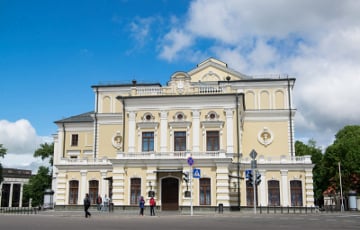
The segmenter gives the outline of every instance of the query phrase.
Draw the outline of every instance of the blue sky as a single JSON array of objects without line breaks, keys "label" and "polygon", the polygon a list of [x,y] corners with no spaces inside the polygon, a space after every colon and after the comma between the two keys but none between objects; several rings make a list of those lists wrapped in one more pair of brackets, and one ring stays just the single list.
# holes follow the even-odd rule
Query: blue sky
[{"label": "blue sky", "polygon": [[2,160],[4,167],[35,168],[43,162],[32,158],[33,151],[44,141],[51,141],[51,135],[56,132],[55,120],[93,110],[94,94],[90,86],[105,82],[125,83],[135,79],[141,82],[158,82],[165,85],[173,72],[191,70],[199,63],[209,57],[214,57],[228,63],[229,67],[248,75],[287,74],[297,79],[294,94],[294,102],[297,109],[295,124],[296,139],[305,142],[312,138],[323,148],[332,143],[335,133],[346,124],[360,124],[360,108],[353,103],[359,101],[360,49],[360,2],[355,0],[293,0],[254,1],[248,0],[204,0],[184,1],[158,0],[146,1],[114,0],[80,1],[0,0],[0,141],[8,150],[7,156]]}]

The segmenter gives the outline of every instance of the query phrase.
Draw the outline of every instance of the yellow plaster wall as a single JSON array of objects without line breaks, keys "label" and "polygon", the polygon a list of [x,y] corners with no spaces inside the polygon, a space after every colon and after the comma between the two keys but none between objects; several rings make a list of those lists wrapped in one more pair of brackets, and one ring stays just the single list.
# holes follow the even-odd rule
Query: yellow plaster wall
[{"label": "yellow plaster wall", "polygon": [[[285,121],[273,121],[269,122],[245,122],[244,126],[242,143],[243,145],[243,154],[247,156],[253,148],[257,151],[258,155],[271,156],[275,156],[288,155],[288,142],[283,140],[288,140],[288,123]],[[258,140],[258,133],[265,127],[272,131],[274,137],[273,141],[270,145],[266,146],[262,145]]]}]

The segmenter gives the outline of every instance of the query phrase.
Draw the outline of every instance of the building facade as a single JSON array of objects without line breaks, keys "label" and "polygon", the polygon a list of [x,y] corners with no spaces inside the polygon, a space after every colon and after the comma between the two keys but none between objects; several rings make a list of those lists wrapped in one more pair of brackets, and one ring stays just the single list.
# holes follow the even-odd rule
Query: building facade
[{"label": "building facade", "polygon": [[[244,206],[254,206],[253,189],[246,177],[248,171],[251,167],[251,158],[248,154],[254,149],[257,153],[257,170],[262,180],[257,189],[257,205],[268,206],[314,206],[312,172],[313,165],[310,156],[296,157],[294,147],[294,122],[295,110],[292,104],[292,92],[295,82],[294,78],[269,77],[255,78],[240,73],[228,67],[226,63],[210,57],[188,72],[175,72],[164,87],[160,83],[150,84],[141,84],[134,81],[129,84],[108,84],[92,86],[95,96],[93,111],[56,121],[58,130],[54,137],[54,157],[53,184],[55,207],[63,207],[81,205],[86,192],[95,204],[96,195],[109,196],[115,207],[130,208],[138,205],[139,196],[144,196],[146,203],[154,195],[161,210],[181,210],[192,205],[196,208],[211,208],[222,204],[224,208],[229,208]],[[187,172],[191,178],[194,168],[200,178],[184,179]],[[189,165],[189,158],[193,159],[193,165]]]},{"label": "building facade", "polygon": [[0,185],[0,192],[1,190],[0,197],[1,205],[0,207],[23,207],[23,188],[25,184],[28,184],[29,180],[32,175],[32,174],[31,170],[27,170],[10,168],[3,168],[3,180]]}]

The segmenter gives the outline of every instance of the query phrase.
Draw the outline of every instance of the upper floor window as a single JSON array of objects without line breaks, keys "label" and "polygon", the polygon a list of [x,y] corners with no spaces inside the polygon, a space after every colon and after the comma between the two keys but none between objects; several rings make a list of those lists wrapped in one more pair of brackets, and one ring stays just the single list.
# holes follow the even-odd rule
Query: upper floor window
[{"label": "upper floor window", "polygon": [[186,132],[184,131],[177,131],[179,132],[174,132],[174,150],[177,151],[186,151]]},{"label": "upper floor window", "polygon": [[219,151],[220,147],[219,146],[219,131],[207,131],[206,134],[206,150],[209,151]]},{"label": "upper floor window", "polygon": [[71,146],[78,146],[78,137],[79,139],[78,134],[72,134],[71,139]]},{"label": "upper floor window", "polygon": [[142,150],[143,152],[147,152],[154,151],[154,132],[143,132],[142,135]]}]

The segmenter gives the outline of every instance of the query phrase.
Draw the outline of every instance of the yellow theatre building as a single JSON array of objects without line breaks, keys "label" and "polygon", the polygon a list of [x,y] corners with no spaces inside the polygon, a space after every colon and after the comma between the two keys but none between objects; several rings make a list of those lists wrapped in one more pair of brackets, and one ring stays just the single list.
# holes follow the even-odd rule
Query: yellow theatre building
[{"label": "yellow theatre building", "polygon": [[[73,208],[83,204],[84,195],[88,192],[94,204],[98,195],[110,197],[115,209],[127,210],[138,207],[139,196],[143,196],[148,206],[150,197],[154,195],[160,210],[189,210],[190,205],[196,210],[213,210],[220,205],[226,210],[232,210],[241,207],[252,207],[254,203],[253,187],[247,179],[247,174],[252,167],[251,151],[256,151],[256,169],[262,182],[256,188],[257,205],[285,207],[309,207],[314,205],[312,170],[313,166],[310,156],[295,157],[294,144],[294,117],[296,112],[292,98],[295,79],[279,76],[251,77],[229,68],[227,64],[214,58],[209,58],[188,72],[179,71],[170,76],[166,86],[159,83],[139,83],[134,80],[126,84],[105,84],[93,85],[94,99],[94,111],[72,116],[55,122],[58,128],[54,138],[54,157],[53,184],[55,208]],[[184,174],[189,173],[190,180],[184,180]]]}]

